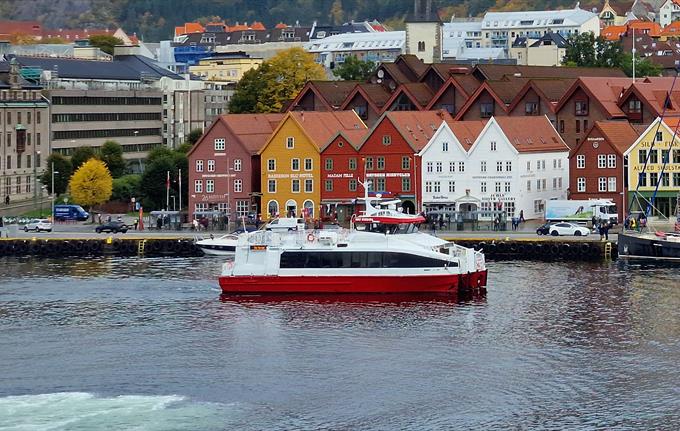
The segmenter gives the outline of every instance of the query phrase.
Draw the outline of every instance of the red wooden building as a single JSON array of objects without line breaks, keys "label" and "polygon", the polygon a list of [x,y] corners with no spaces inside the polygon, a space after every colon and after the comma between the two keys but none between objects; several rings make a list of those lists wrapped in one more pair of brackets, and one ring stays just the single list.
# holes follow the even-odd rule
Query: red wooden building
[{"label": "red wooden building", "polygon": [[569,199],[576,200],[599,199],[611,199],[617,206],[619,220],[623,220],[625,201],[626,183],[623,154],[638,138],[644,130],[641,126],[633,125],[625,121],[596,121],[582,141],[571,151],[569,164],[570,176]]},{"label": "red wooden building", "polygon": [[260,162],[258,153],[284,116],[284,114],[229,114],[218,117],[188,153],[189,163],[189,215],[192,219],[216,211],[231,217],[241,217],[259,210],[260,174]]}]

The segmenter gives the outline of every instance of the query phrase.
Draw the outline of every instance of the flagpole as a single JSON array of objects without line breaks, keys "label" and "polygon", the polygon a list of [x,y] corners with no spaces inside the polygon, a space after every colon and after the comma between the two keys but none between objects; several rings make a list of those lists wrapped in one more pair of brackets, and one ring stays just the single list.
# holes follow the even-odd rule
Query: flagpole
[{"label": "flagpole", "polygon": [[170,173],[171,172],[167,171],[166,186],[166,211],[168,210],[169,206],[169,201],[170,181]]},{"label": "flagpole", "polygon": [[182,182],[181,180],[182,176],[181,169],[180,167],[178,175],[179,189],[179,211],[181,215],[182,201]]}]

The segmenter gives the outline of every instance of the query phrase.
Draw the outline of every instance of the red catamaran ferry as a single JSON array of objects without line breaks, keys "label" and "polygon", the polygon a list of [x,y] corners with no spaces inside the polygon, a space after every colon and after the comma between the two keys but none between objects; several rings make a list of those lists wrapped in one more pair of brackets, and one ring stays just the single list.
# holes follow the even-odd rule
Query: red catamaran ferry
[{"label": "red catamaran ferry", "polygon": [[366,211],[354,217],[349,230],[311,230],[282,233],[263,231],[241,234],[236,248],[234,261],[225,263],[219,281],[223,294],[344,293],[454,293],[460,290],[483,289],[487,281],[487,272],[483,252],[444,241],[434,236],[419,232],[418,225],[426,220],[422,216],[405,214],[397,210],[373,206],[373,201],[380,200],[365,196]]}]

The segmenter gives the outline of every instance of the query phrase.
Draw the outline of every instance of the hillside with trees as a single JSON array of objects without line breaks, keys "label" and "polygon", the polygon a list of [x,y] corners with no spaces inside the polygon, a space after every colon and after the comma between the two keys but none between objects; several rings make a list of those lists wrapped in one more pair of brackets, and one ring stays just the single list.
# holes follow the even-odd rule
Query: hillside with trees
[{"label": "hillside with trees", "polygon": [[[412,0],[211,0],[32,0],[1,0],[0,5],[0,19],[40,20],[48,28],[80,28],[84,27],[109,28],[119,25],[130,33],[134,32],[146,41],[158,41],[172,36],[174,27],[187,21],[223,19],[228,23],[260,21],[268,27],[280,22],[291,24],[311,25],[314,21],[324,24],[333,23],[338,24],[352,20],[377,19],[395,27],[402,25],[405,17],[413,8]],[[571,8],[575,4],[572,0],[433,0],[442,20],[448,20],[454,13],[457,17],[481,15],[488,9],[501,10],[536,10],[552,8]],[[600,6],[600,2],[581,2],[581,7],[588,9],[592,6]]]}]

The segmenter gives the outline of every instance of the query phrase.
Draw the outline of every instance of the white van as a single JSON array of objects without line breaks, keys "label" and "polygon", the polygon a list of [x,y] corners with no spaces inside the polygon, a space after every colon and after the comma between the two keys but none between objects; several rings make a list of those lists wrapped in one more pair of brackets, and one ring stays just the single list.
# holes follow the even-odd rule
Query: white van
[{"label": "white van", "polygon": [[292,218],[279,218],[275,219],[270,222],[265,226],[265,230],[279,231],[305,230],[305,224],[304,219],[291,217]]}]

